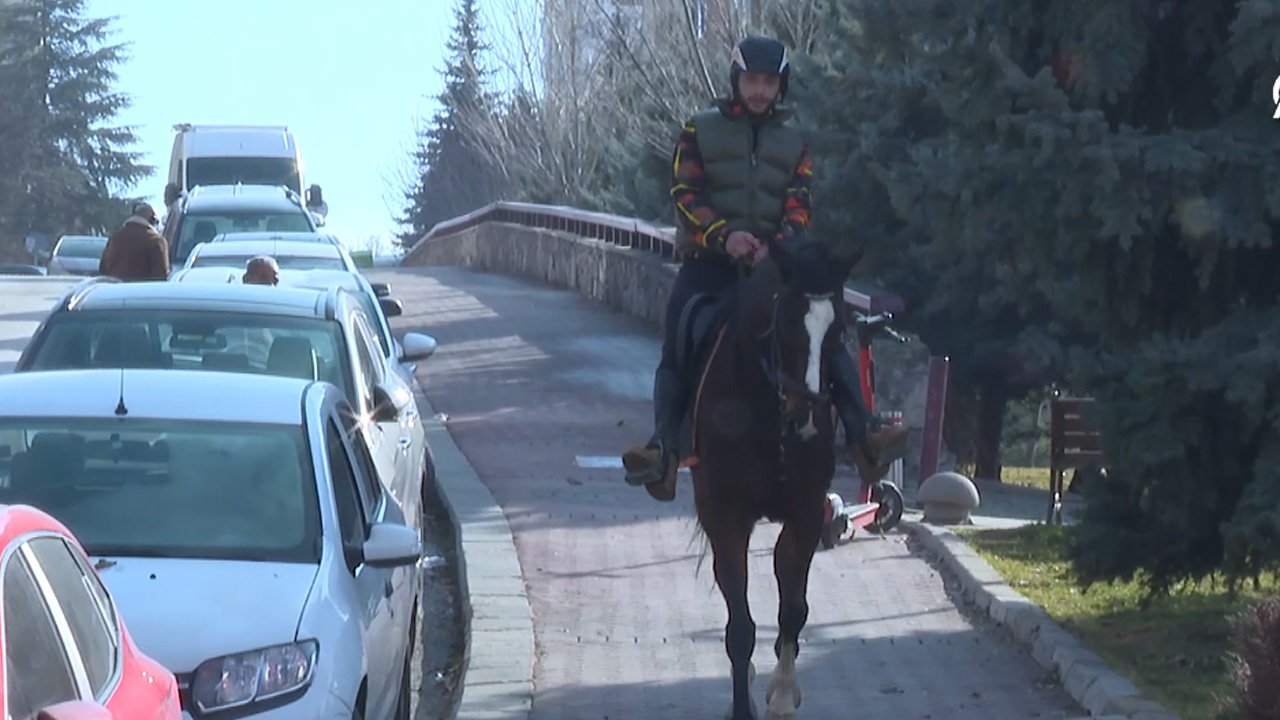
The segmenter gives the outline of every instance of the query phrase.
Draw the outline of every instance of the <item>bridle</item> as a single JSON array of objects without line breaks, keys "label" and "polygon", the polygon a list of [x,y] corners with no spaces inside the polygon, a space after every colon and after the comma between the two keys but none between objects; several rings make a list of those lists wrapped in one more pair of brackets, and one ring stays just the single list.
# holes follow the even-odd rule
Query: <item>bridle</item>
[{"label": "bridle", "polygon": [[[814,422],[814,412],[819,411],[829,412],[831,401],[829,393],[812,391],[805,383],[797,379],[787,371],[783,363],[781,334],[778,330],[778,321],[781,293],[777,291],[771,300],[770,325],[756,338],[768,341],[768,351],[766,356],[760,358],[761,367],[770,383],[775,388],[780,415],[787,420],[784,424],[782,434],[784,438],[790,433],[794,433],[802,441],[807,441],[819,434]],[[788,415],[788,392],[799,396],[808,404],[803,409],[804,423]],[[809,300],[830,300],[835,293],[819,294],[805,294]],[[785,445],[781,451],[786,454]]]},{"label": "bridle", "polygon": [[[770,325],[756,337],[768,341],[768,355],[760,358],[762,368],[781,401],[785,402],[787,391],[792,392],[815,404],[826,405],[831,402],[828,393],[811,391],[805,383],[797,379],[787,372],[782,361],[782,350],[781,337],[778,331],[778,320],[781,292],[775,293],[771,301]],[[805,295],[810,300],[831,300],[833,293]]]}]

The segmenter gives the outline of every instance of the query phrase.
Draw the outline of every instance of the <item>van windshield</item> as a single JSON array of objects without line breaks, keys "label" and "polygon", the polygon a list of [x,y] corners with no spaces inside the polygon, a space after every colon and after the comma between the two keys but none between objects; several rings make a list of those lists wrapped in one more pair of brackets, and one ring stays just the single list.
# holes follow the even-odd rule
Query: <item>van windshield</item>
[{"label": "van windshield", "polygon": [[300,195],[302,191],[299,169],[295,159],[272,157],[195,157],[186,159],[187,187],[192,188],[202,185],[228,185],[241,184],[284,185]]}]

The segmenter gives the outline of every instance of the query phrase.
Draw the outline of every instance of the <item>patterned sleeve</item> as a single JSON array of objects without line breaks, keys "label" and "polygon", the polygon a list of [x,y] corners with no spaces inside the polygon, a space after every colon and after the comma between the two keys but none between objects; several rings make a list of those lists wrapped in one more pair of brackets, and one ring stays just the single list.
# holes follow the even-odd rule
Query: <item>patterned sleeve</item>
[{"label": "patterned sleeve", "polygon": [[803,236],[808,228],[811,214],[810,191],[812,176],[812,165],[808,147],[806,143],[786,191],[783,207],[783,218],[780,237]]},{"label": "patterned sleeve", "polygon": [[696,127],[690,122],[685,124],[673,156],[673,176],[671,192],[680,222],[691,234],[698,245],[723,253],[725,239],[725,221],[710,201],[705,190],[705,172],[697,140]]}]

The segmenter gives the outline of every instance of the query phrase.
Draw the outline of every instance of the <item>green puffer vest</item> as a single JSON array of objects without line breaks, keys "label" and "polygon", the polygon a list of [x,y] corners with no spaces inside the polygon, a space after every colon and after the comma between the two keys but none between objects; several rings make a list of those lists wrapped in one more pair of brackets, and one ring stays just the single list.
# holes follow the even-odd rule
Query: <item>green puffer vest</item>
[{"label": "green puffer vest", "polygon": [[[792,113],[784,109],[777,109],[772,116],[754,125],[747,116],[729,116],[726,111],[716,107],[698,113],[692,118],[706,178],[706,188],[710,201],[726,221],[726,233],[736,230],[745,230],[763,238],[777,234],[782,219],[785,194],[804,147],[805,138],[800,130],[786,124]],[[680,252],[698,256],[710,255],[693,241],[693,236],[677,223],[677,246]]]}]

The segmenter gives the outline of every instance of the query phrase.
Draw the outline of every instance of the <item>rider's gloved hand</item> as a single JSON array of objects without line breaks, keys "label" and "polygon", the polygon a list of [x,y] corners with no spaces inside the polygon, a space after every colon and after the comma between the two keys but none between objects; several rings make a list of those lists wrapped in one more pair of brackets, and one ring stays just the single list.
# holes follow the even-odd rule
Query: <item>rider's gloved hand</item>
[{"label": "rider's gloved hand", "polygon": [[738,259],[748,255],[753,254],[758,251],[759,247],[763,245],[755,236],[748,232],[740,230],[737,230],[730,233],[725,243],[725,249],[728,255],[734,259]]},{"label": "rider's gloved hand", "polygon": [[768,255],[768,244],[747,231],[733,231],[727,238],[725,246],[726,251],[734,260],[749,259],[751,266],[756,265]]}]

